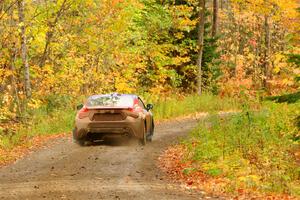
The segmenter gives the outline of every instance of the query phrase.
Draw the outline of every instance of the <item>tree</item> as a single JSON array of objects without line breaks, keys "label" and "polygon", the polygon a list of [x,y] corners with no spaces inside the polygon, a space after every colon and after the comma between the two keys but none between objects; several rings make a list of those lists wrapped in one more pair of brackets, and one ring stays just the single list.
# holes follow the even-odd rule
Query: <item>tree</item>
[{"label": "tree", "polygon": [[270,49],[271,48],[270,45],[271,40],[270,39],[270,31],[269,20],[269,16],[265,15],[264,18],[264,37],[265,35],[264,42],[264,48],[263,73],[263,88],[266,90],[268,90],[268,87],[267,82],[270,78],[270,69],[269,69]]},{"label": "tree", "polygon": [[200,7],[199,8],[199,15],[198,34],[198,57],[197,61],[198,71],[198,79],[197,84],[198,88],[198,94],[201,95],[202,93],[202,62],[203,52],[204,40],[204,36],[205,26],[204,28],[205,20],[205,10],[206,12],[205,4],[205,0],[199,0]]},{"label": "tree", "polygon": [[21,48],[21,56],[22,62],[24,69],[24,85],[26,97],[27,99],[30,98],[31,94],[30,75],[30,71],[28,62],[27,45],[26,29],[25,22],[25,16],[24,12],[25,2],[24,0],[19,0],[17,4],[18,4],[18,10],[19,22],[20,30]]},{"label": "tree", "polygon": [[41,55],[40,67],[44,66],[46,61],[48,57],[50,45],[55,31],[55,28],[60,18],[65,10],[68,9],[66,5],[67,0],[63,0],[63,1],[57,13],[53,14],[55,17],[53,21],[52,22],[50,18],[48,22],[47,21],[48,25],[48,30],[46,34],[45,43],[45,45],[42,56]]},{"label": "tree", "polygon": [[219,8],[218,4],[218,0],[213,0],[213,18],[212,22],[213,20],[212,25],[212,37],[215,37],[217,33],[218,29],[218,6]]}]

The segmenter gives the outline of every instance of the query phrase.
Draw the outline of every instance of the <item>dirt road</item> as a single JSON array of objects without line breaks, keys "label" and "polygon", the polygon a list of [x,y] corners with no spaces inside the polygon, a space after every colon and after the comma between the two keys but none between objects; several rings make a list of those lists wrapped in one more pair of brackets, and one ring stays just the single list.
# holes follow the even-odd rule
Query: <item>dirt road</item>
[{"label": "dirt road", "polygon": [[138,144],[137,140],[128,140],[124,138],[111,138],[104,142],[91,145],[92,146],[81,147],[73,143],[70,138],[58,139],[51,144],[49,148],[41,149],[33,153],[11,165],[0,169],[0,199],[123,199],[200,199],[205,198],[202,193],[198,193],[186,190],[178,185],[168,181],[156,166],[157,158],[167,146],[178,141],[179,138],[185,136],[189,130],[196,125],[196,120],[188,119],[184,120],[164,123],[157,126],[152,143],[149,143],[144,147]]}]

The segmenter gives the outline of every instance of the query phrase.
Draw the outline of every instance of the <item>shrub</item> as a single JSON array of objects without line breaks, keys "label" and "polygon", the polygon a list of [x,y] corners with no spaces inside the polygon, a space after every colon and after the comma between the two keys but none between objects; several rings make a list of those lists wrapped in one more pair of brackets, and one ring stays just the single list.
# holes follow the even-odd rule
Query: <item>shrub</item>
[{"label": "shrub", "polygon": [[187,158],[199,164],[199,169],[210,175],[217,174],[232,180],[232,182],[237,188],[242,186],[260,189],[266,191],[272,191],[287,192],[295,194],[299,185],[300,169],[296,162],[294,154],[295,147],[300,143],[293,139],[299,132],[294,122],[294,118],[298,116],[300,112],[300,104],[296,104],[292,105],[284,104],[267,103],[264,110],[257,112],[252,112],[247,109],[240,113],[230,117],[215,116],[211,117],[207,120],[202,121],[196,129],[192,131],[190,139],[183,143],[188,146],[189,152]]}]

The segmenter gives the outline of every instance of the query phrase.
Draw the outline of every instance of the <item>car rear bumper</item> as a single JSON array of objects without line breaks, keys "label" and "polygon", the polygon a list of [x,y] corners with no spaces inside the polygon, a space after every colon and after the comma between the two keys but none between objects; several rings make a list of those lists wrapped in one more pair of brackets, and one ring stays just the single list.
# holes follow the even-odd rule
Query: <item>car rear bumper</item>
[{"label": "car rear bumper", "polygon": [[128,116],[127,116],[125,120],[119,121],[91,121],[89,118],[83,119],[76,121],[75,133],[74,134],[75,139],[80,139],[84,138],[89,134],[96,134],[100,136],[103,135],[103,136],[108,135],[130,135],[138,138],[142,138],[143,137],[144,125],[144,121],[142,117],[135,118]]}]

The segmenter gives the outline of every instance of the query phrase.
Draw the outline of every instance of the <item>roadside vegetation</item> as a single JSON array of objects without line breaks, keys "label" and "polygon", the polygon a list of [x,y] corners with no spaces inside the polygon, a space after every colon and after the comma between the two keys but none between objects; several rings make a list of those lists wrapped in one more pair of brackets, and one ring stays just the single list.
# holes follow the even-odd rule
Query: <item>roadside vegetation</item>
[{"label": "roadside vegetation", "polygon": [[151,100],[153,101],[155,106],[153,111],[156,120],[161,120],[170,119],[178,117],[190,115],[200,112],[207,113],[211,112],[226,111],[236,111],[242,109],[241,102],[237,99],[225,97],[221,98],[221,97],[209,94],[204,94],[200,96],[198,95],[174,95],[170,97],[165,97]]},{"label": "roadside vegetation", "polygon": [[[282,103],[276,103],[268,101],[262,103],[262,110],[253,110],[245,104],[241,112],[231,115],[213,115],[202,120],[195,129],[191,132],[189,137],[182,142],[179,146],[175,147],[175,151],[183,151],[184,153],[179,161],[183,167],[179,174],[187,178],[191,178],[192,182],[197,183],[197,179],[205,178],[202,182],[198,183],[199,188],[203,188],[206,182],[211,179],[215,180],[219,180],[214,187],[217,192],[238,196],[248,193],[249,199],[254,194],[263,192],[269,194],[276,193],[300,197],[300,126],[299,122],[300,110],[300,101],[293,99],[288,98]],[[171,160],[174,152],[162,159]],[[293,103],[285,103],[290,100],[295,100]],[[276,199],[283,198],[282,196]]]}]

